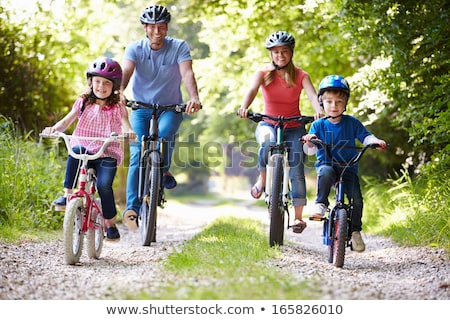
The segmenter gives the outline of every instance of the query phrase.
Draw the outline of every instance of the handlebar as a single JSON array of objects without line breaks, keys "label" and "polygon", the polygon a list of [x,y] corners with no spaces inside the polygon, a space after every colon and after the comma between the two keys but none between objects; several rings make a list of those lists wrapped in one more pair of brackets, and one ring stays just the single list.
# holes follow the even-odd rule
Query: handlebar
[{"label": "handlebar", "polygon": [[[325,151],[327,157],[337,163],[346,165],[347,166],[351,166],[357,163],[360,159],[366,150],[370,148],[370,149],[383,148],[381,145],[376,143],[368,144],[362,147],[357,147],[339,146],[328,144],[319,139],[312,139],[308,142],[310,142],[318,146],[320,146],[324,147]],[[338,161],[332,157],[330,148],[348,148],[359,149],[359,152],[348,162],[343,163],[343,162]]]},{"label": "handlebar", "polygon": [[176,104],[168,105],[152,104],[136,101],[131,100],[127,100],[126,106],[132,109],[133,110],[144,109],[163,110],[172,110],[176,112],[181,113],[186,111],[186,104]]},{"label": "handlebar", "polygon": [[[120,139],[126,139],[126,137],[122,135],[118,135],[117,133],[113,133],[108,137],[89,137],[69,135],[65,134],[65,133],[57,131],[51,134],[45,134],[41,133],[39,137],[48,138],[63,138],[68,152],[73,158],[81,160],[94,160],[101,157],[108,145],[113,141]],[[99,151],[94,154],[78,154],[73,151],[69,141],[78,139],[79,140],[103,141],[103,143]]]},{"label": "handlebar", "polygon": [[308,123],[310,123],[314,121],[314,117],[312,116],[294,116],[290,117],[278,116],[274,116],[263,114],[257,113],[253,113],[249,112],[247,118],[255,122],[259,122],[265,119],[269,119],[275,121],[277,121],[278,125],[282,125],[283,123],[291,121],[295,121],[300,123],[304,125]]}]

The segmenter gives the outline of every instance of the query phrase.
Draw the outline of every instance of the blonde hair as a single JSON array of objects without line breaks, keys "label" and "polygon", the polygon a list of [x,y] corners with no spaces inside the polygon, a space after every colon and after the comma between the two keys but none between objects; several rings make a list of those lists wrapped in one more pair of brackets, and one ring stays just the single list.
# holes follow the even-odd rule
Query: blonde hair
[{"label": "blonde hair", "polygon": [[[286,65],[285,70],[286,70],[284,79],[289,87],[297,86],[296,85],[297,70],[291,59],[291,61]],[[275,75],[276,69],[275,67],[272,63],[267,69],[268,72],[265,75],[263,81],[263,85],[266,86],[270,84],[273,80]]]}]

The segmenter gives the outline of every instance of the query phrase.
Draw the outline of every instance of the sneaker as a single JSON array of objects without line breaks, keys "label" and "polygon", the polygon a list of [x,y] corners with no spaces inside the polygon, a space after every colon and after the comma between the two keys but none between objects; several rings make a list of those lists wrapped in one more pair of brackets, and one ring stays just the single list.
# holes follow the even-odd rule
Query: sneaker
[{"label": "sneaker", "polygon": [[106,232],[107,240],[110,241],[119,241],[120,239],[120,235],[119,231],[116,226],[112,226],[114,227],[108,227],[106,228]]},{"label": "sneaker", "polygon": [[164,188],[168,189],[172,189],[176,187],[177,186],[177,182],[173,176],[169,174],[166,174],[163,176],[162,183],[164,187]]},{"label": "sneaker", "polygon": [[321,221],[323,218],[325,214],[328,209],[326,205],[322,203],[316,203],[315,205],[314,212],[309,218],[309,220]]},{"label": "sneaker", "polygon": [[61,197],[53,201],[53,205],[60,206],[66,206],[67,202],[67,198],[63,196],[61,196]]},{"label": "sneaker", "polygon": [[365,249],[365,244],[359,231],[356,231],[352,232],[352,249],[357,252],[363,252]]},{"label": "sneaker", "polygon": [[126,210],[123,216],[123,223],[131,230],[137,230],[139,226],[138,223],[138,216],[136,212],[132,209],[127,209],[129,210]]}]

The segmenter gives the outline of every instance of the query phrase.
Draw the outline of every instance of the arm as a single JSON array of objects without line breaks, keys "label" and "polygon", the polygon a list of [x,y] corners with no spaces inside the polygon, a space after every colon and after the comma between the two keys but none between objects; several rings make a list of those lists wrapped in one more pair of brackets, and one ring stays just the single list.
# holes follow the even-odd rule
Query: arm
[{"label": "arm", "polygon": [[76,108],[72,108],[70,112],[62,119],[52,126],[51,127],[47,127],[43,129],[42,133],[47,135],[51,134],[56,131],[63,132],[74,122],[77,117],[77,110]]},{"label": "arm", "polygon": [[128,114],[128,113],[124,106],[121,106],[121,108],[124,108],[122,115],[121,121],[122,131],[123,135],[128,139],[136,139],[137,136],[136,135],[129,121]]},{"label": "arm", "polygon": [[262,71],[258,70],[255,74],[251,82],[250,87],[245,95],[241,104],[241,107],[238,109],[237,114],[242,118],[246,118],[248,115],[248,109],[256,96],[261,85],[263,81],[264,76]]},{"label": "arm", "polygon": [[200,109],[201,105],[198,94],[198,90],[196,81],[194,73],[192,67],[192,60],[185,60],[179,64],[180,72],[186,89],[189,96],[189,100],[186,106],[186,113],[189,114],[196,112]]},{"label": "arm", "polygon": [[320,105],[318,100],[316,91],[308,74],[303,78],[302,83],[303,87],[309,99],[310,100],[315,111],[315,116],[314,114],[315,119],[319,119],[319,118],[323,117],[323,110]]},{"label": "arm", "polygon": [[126,104],[126,97],[124,96],[124,92],[134,72],[135,68],[135,64],[132,60],[126,59],[124,59],[122,63],[122,80],[120,88],[121,98],[121,103]]}]

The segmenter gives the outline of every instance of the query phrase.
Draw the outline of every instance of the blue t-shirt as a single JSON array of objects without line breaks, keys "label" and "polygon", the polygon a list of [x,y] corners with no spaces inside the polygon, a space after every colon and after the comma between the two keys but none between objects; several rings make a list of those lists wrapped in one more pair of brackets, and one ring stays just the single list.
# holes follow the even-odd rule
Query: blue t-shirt
[{"label": "blue t-shirt", "polygon": [[[362,143],[367,136],[372,135],[357,118],[347,115],[343,115],[341,121],[335,124],[324,118],[314,121],[311,126],[309,132],[310,134],[314,134],[321,140],[326,143],[335,146],[356,147],[356,139]],[[358,150],[354,148],[335,148],[329,148],[334,159],[340,162],[348,162],[354,157]],[[323,165],[338,165],[337,163],[333,163],[326,155],[324,147],[318,147],[316,167]],[[348,168],[357,173],[357,164]]]},{"label": "blue t-shirt", "polygon": [[192,60],[188,44],[184,41],[166,36],[164,46],[159,50],[152,50],[149,44],[149,40],[145,38],[129,44],[126,49],[124,54],[124,58],[135,62],[135,70],[133,76],[132,94],[135,100],[147,103],[154,103],[164,105],[183,103],[180,85],[182,80],[179,68],[180,63],[187,60]]}]

